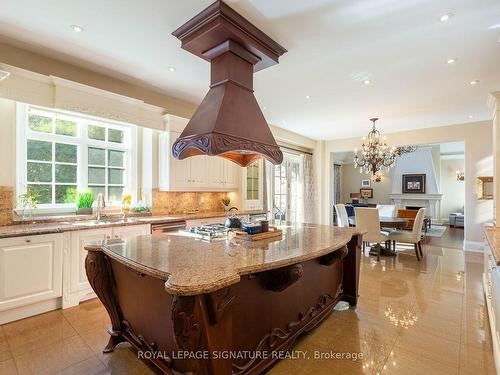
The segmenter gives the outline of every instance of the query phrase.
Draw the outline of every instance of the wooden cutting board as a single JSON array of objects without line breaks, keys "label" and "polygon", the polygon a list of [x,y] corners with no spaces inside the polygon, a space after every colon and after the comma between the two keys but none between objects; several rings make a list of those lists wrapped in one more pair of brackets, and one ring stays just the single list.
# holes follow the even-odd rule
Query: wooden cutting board
[{"label": "wooden cutting board", "polygon": [[251,241],[255,241],[273,238],[277,238],[282,236],[282,230],[275,227],[270,227],[268,232],[264,232],[251,235],[243,231],[236,231],[236,235],[241,237],[243,239]]}]

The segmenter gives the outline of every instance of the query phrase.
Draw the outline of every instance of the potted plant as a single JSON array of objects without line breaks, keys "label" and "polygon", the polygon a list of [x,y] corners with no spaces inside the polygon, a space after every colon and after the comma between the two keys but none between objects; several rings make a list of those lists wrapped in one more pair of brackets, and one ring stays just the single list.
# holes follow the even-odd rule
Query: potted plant
[{"label": "potted plant", "polygon": [[226,211],[229,211],[230,207],[230,198],[227,196],[223,198],[222,197],[221,201],[224,207],[225,212]]},{"label": "potted plant", "polygon": [[94,194],[92,191],[88,190],[88,191],[81,192],[78,194],[76,202],[77,206],[77,214],[80,215],[91,215],[92,213],[92,207],[94,200]]},{"label": "potted plant", "polygon": [[37,191],[30,187],[28,187],[25,193],[18,196],[19,203],[23,210],[22,218],[27,219],[32,218],[33,212],[37,207],[39,195]]},{"label": "potted plant", "polygon": [[123,213],[127,214],[130,210],[130,207],[132,202],[132,198],[130,194],[127,194],[123,196],[122,201],[122,209]]}]

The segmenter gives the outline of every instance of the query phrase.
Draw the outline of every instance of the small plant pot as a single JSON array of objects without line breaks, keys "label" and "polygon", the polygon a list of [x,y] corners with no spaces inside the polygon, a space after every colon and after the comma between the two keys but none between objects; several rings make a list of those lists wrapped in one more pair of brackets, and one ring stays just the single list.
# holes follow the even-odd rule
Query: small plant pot
[{"label": "small plant pot", "polygon": [[77,215],[92,215],[92,208],[78,208],[77,211]]}]

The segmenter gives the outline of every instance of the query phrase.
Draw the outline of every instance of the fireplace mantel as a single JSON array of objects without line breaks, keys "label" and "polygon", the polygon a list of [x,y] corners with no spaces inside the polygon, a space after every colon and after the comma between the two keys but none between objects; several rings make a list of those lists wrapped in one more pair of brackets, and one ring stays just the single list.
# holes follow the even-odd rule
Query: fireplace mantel
[{"label": "fireplace mantel", "polygon": [[441,206],[442,194],[437,193],[431,194],[406,194],[394,193],[389,195],[389,197],[394,205],[400,209],[405,209],[406,206],[418,206],[425,207],[427,210],[426,215],[431,217],[434,222],[440,223],[441,219]]}]

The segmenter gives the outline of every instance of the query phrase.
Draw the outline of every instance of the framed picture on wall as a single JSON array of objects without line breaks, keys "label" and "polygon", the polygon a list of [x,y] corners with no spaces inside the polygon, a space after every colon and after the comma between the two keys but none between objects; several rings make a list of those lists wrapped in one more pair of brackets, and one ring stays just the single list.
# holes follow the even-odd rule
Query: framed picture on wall
[{"label": "framed picture on wall", "polygon": [[402,193],[410,193],[425,194],[426,176],[425,174],[403,174],[402,177]]},{"label": "framed picture on wall", "polygon": [[361,180],[361,188],[369,188],[371,185],[370,179],[363,179],[365,180]]},{"label": "framed picture on wall", "polygon": [[360,191],[360,195],[362,198],[369,199],[373,198],[373,189],[371,188],[361,188]]}]

